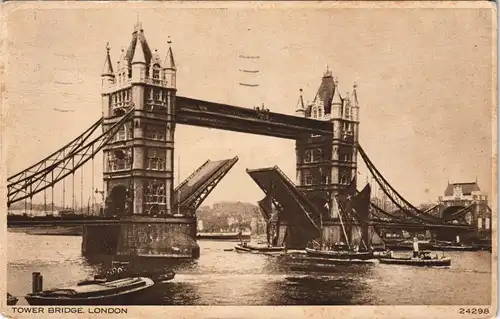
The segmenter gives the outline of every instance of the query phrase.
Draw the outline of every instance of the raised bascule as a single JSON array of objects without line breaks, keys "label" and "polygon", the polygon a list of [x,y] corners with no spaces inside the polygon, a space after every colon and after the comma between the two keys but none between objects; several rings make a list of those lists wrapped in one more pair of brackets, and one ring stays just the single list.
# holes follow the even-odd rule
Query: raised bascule
[{"label": "raised bascule", "polygon": [[[134,27],[129,47],[121,51],[119,60],[114,67],[108,45],[102,75],[102,117],[77,138],[37,163],[8,179],[8,205],[21,201],[32,201],[34,195],[43,192],[45,199],[49,191],[54,204],[54,186],[70,177],[74,186],[75,172],[89,162],[92,168],[91,190],[95,188],[94,177],[94,156],[103,151],[103,173],[105,208],[98,218],[73,220],[69,224],[84,225],[82,252],[86,255],[107,255],[177,258],[199,257],[199,248],[196,242],[196,210],[211,191],[237,162],[239,157],[215,161],[208,160],[183,182],[177,181],[178,186],[174,189],[174,145],[176,125],[192,125],[295,140],[297,161],[295,182],[287,177],[277,166],[269,168],[247,169],[249,175],[264,192],[265,198],[258,203],[264,217],[272,221],[273,207],[278,211],[278,218],[274,219],[276,244],[286,243],[288,247],[302,248],[312,240],[327,243],[341,240],[342,233],[354,234],[353,228],[341,229],[344,221],[361,228],[361,235],[366,243],[386,229],[434,230],[449,229],[456,233],[471,232],[475,225],[475,210],[468,206],[454,210],[453,216],[447,215],[446,219],[417,209],[402,197],[380,173],[359,144],[359,119],[360,107],[356,83],[350,93],[342,94],[338,82],[328,68],[324,74],[316,95],[311,103],[305,103],[301,92],[294,115],[280,114],[257,108],[253,109],[177,96],[176,77],[177,68],[170,42],[164,59],[148,45],[142,25],[139,21]],[[370,185],[358,192],[356,182],[358,154],[363,159],[375,180],[385,194],[399,209],[395,212],[387,212],[370,201]],[[45,223],[57,224],[57,218]]]}]

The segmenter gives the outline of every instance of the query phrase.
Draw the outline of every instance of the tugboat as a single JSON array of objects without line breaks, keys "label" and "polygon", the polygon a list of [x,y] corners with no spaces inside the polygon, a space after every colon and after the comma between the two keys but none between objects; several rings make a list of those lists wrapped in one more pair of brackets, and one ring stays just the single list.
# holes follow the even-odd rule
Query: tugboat
[{"label": "tugboat", "polygon": [[433,258],[430,251],[419,251],[419,246],[418,239],[414,237],[413,253],[413,257],[394,258],[396,257],[384,258],[379,258],[379,262],[385,264],[396,264],[400,265],[421,266],[451,266],[451,259],[447,257],[443,257],[439,258],[437,256]]},{"label": "tugboat", "polygon": [[58,288],[44,291],[40,285],[33,285],[33,292],[24,297],[30,305],[102,305],[125,304],[132,298],[152,287],[155,283],[150,278],[140,277],[131,277],[112,281],[98,282],[91,282],[71,287],[63,288]]}]

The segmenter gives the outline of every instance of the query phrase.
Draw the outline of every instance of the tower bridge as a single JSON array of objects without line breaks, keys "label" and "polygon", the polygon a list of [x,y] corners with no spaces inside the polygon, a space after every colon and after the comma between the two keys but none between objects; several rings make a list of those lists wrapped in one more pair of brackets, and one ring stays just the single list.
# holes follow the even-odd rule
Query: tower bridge
[{"label": "tower bridge", "polygon": [[[8,219],[9,226],[32,224],[48,224],[85,225],[82,251],[86,254],[105,254],[174,257],[197,257],[200,251],[196,243],[196,209],[234,165],[238,158],[206,162],[174,189],[174,170],[175,130],[177,125],[191,125],[296,140],[296,174],[294,182],[277,167],[255,169],[249,168],[247,172],[263,191],[266,197],[258,203],[264,217],[271,220],[273,205],[278,211],[278,218],[285,226],[283,232],[289,247],[302,247],[311,240],[324,240],[341,235],[341,221],[363,228],[362,233],[366,237],[385,229],[453,229],[458,232],[470,230],[474,226],[465,222],[464,216],[475,212],[467,207],[443,219],[417,209],[401,196],[380,173],[359,144],[359,116],[360,108],[356,83],[351,93],[341,94],[338,81],[327,68],[312,104],[305,104],[301,92],[294,116],[276,113],[263,108],[250,109],[177,95],[176,78],[177,69],[171,44],[163,60],[157,52],[150,49],[141,24],[136,23],[128,49],[122,51],[117,64],[112,63],[110,48],[106,48],[105,61],[102,74],[102,117],[79,136],[50,155],[8,179],[8,205],[21,201],[32,200],[34,194],[50,192],[54,204],[54,186],[68,178],[74,179],[75,172],[87,164],[92,166],[92,191],[95,187],[93,176],[95,155],[102,151],[105,208],[102,215],[96,218],[83,218],[70,220],[62,218],[36,219],[27,222]],[[386,195],[399,209],[398,214],[385,211],[371,202],[369,185],[358,193],[356,180],[358,155],[363,159],[374,178]],[[278,233],[282,227],[278,221]]]}]

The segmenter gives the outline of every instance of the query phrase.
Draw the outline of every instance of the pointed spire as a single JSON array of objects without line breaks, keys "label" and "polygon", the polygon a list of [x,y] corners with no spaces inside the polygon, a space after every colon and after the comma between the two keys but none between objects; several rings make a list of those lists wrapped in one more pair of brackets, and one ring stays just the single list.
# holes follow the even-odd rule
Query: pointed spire
[{"label": "pointed spire", "polygon": [[352,99],[350,100],[352,101],[354,106],[357,107],[359,106],[357,92],[357,88],[358,86],[356,82],[354,82],[353,87]]},{"label": "pointed spire", "polygon": [[326,70],[323,76],[324,77],[331,77],[332,75],[332,73],[329,68],[328,63],[326,66]]},{"label": "pointed spire", "polygon": [[137,18],[136,22],[134,26],[134,33],[139,31],[143,31],[142,26],[142,22],[140,21],[139,14],[137,14]]},{"label": "pointed spire", "polygon": [[144,52],[142,47],[142,43],[138,40],[136,43],[134,52],[132,60],[132,64],[139,63],[146,63],[146,58],[145,60]]},{"label": "pointed spire", "polygon": [[332,100],[332,104],[342,104],[342,98],[340,94],[340,92],[338,84],[338,78],[335,78],[334,85],[334,90]]},{"label": "pointed spire", "polygon": [[300,94],[298,102],[296,108],[296,112],[303,112],[305,111],[305,107],[303,99],[303,90],[302,88],[298,91],[300,91]]},{"label": "pointed spire", "polygon": [[171,46],[171,41],[169,36],[168,39],[167,43],[169,44],[169,48],[163,65],[164,69],[176,70],[176,67],[172,49]]},{"label": "pointed spire", "polygon": [[112,69],[112,64],[110,56],[110,52],[109,41],[106,45],[106,52],[107,50],[105,62],[103,68],[102,75],[105,76],[105,75],[114,76],[113,67]]}]

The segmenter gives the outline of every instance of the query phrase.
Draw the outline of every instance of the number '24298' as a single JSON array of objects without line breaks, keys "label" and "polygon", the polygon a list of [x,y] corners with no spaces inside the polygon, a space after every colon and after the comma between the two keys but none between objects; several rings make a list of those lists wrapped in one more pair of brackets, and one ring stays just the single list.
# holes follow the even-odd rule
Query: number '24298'
[{"label": "number '24298'", "polygon": [[489,308],[460,308],[459,311],[460,314],[489,314]]}]

